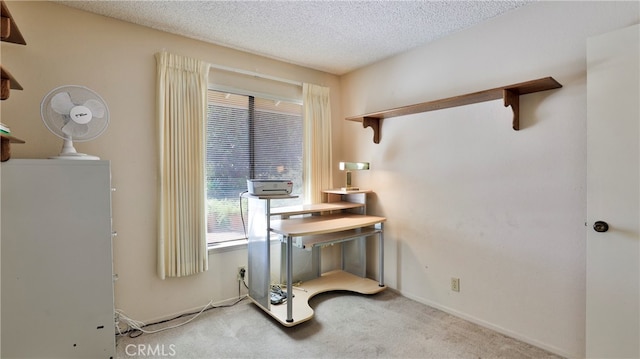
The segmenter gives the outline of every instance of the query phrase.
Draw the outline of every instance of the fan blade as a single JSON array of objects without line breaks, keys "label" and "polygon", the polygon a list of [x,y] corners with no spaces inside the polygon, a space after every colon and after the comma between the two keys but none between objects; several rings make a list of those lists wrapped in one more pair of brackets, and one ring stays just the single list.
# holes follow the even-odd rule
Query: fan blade
[{"label": "fan blade", "polygon": [[84,106],[86,107],[92,112],[93,116],[94,117],[103,118],[105,114],[105,107],[103,103],[97,100],[92,99],[85,101]]},{"label": "fan blade", "polygon": [[54,111],[60,114],[64,115],[68,115],[71,109],[75,106],[70,97],[69,93],[65,92],[61,92],[51,97],[51,106]]},{"label": "fan blade", "polygon": [[61,128],[62,132],[73,139],[74,138],[81,137],[85,135],[89,132],[89,126],[85,124],[79,124],[73,121],[69,121]]}]

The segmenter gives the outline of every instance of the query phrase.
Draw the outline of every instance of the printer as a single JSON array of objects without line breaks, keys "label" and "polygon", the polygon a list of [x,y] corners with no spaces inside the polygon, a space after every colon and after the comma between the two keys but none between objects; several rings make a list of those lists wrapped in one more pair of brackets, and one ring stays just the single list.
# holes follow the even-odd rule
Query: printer
[{"label": "printer", "polygon": [[272,195],[288,195],[292,193],[293,182],[290,180],[279,180],[257,179],[247,179],[247,185],[249,194],[254,195],[261,195],[265,196]]}]

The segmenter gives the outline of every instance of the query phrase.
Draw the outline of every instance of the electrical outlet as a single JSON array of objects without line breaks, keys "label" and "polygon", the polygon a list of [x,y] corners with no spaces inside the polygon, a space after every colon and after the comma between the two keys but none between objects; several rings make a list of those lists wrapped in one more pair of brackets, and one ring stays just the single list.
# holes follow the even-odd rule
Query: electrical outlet
[{"label": "electrical outlet", "polygon": [[461,279],[452,277],[450,282],[451,290],[456,292],[460,292],[460,280]]},{"label": "electrical outlet", "polygon": [[246,270],[246,266],[240,266],[239,268],[238,266],[237,276],[237,280],[240,281],[244,280],[245,277],[247,272]]}]

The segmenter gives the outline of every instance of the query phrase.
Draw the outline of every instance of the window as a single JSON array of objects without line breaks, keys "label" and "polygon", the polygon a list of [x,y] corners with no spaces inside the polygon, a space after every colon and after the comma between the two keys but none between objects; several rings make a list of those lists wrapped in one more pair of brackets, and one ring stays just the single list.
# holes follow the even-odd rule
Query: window
[{"label": "window", "polygon": [[303,185],[302,172],[303,132],[302,105],[283,101],[277,101],[251,96],[208,90],[207,149],[206,170],[207,178],[207,238],[209,244],[224,241],[243,239],[245,235],[243,217],[246,221],[246,200],[242,204],[242,215],[240,194],[247,189],[246,179],[291,179],[294,184],[293,193],[301,196],[295,200],[272,201],[272,207],[302,204]]}]

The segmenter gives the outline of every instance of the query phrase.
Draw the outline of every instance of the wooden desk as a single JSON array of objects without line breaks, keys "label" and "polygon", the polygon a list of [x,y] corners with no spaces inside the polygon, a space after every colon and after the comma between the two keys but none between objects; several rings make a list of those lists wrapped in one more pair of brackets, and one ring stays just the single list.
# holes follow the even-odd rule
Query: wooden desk
[{"label": "wooden desk", "polygon": [[[366,294],[374,294],[386,289],[383,280],[383,225],[387,218],[364,214],[365,202],[357,203],[344,201],[270,209],[270,198],[245,195],[250,200],[249,227],[249,296],[251,300],[282,324],[289,327],[299,324],[312,318],[314,312],[307,302],[315,295],[326,291],[345,290]],[[379,256],[378,260],[379,276],[377,281],[342,270],[337,270],[324,273],[311,280],[303,282],[300,286],[293,286],[293,246],[309,250],[323,246],[361,239],[374,235],[378,235]],[[269,296],[270,284],[269,271],[270,267],[269,250],[270,236],[272,232],[281,235],[281,241],[286,247],[285,253],[286,269],[286,293],[293,293],[294,297],[287,300],[285,304],[271,305]],[[251,207],[259,219],[252,219]],[[252,224],[267,226],[258,230]],[[256,213],[256,209],[264,211],[262,217]],[[362,191],[363,197],[369,191]],[[353,211],[362,213],[350,213],[346,211]]]},{"label": "wooden desk", "polygon": [[300,237],[345,231],[374,225],[385,221],[386,219],[382,217],[354,214],[343,213],[339,214],[334,214],[279,220],[271,221],[271,230],[277,233],[294,237]]}]

